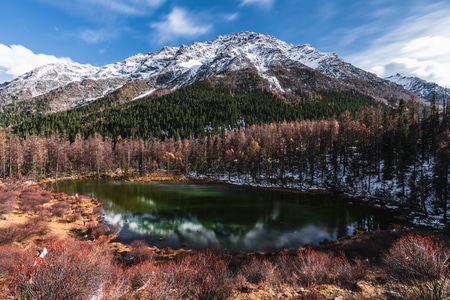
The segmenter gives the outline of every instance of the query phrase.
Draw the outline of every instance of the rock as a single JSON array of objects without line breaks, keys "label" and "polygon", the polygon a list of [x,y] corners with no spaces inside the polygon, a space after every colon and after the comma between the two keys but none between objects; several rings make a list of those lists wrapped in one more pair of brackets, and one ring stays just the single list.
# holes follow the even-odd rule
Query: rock
[{"label": "rock", "polygon": [[343,300],[345,299],[341,296],[338,296],[333,299],[335,300]]}]

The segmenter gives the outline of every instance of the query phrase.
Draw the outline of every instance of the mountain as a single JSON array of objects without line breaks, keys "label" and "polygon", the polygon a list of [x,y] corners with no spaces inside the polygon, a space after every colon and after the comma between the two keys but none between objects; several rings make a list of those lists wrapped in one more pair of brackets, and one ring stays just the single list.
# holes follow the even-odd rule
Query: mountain
[{"label": "mountain", "polygon": [[104,97],[109,97],[121,102],[126,102],[153,94],[159,95],[168,93],[198,81],[206,80],[250,90],[261,89],[270,91],[287,102],[302,103],[324,90],[341,91],[354,90],[379,100],[387,100],[393,98],[410,99],[411,93],[400,86],[356,67],[346,62],[333,53],[320,52],[310,45],[292,45],[268,35],[251,32],[241,32],[218,37],[208,42],[196,42],[189,46],[165,47],[157,52],[136,55],[119,62],[101,67],[72,63],[47,65],[36,69],[0,86],[0,104],[3,112],[18,112],[25,109],[33,111],[53,112],[66,110],[83,105]]},{"label": "mountain", "polygon": [[417,96],[422,98],[430,102],[434,99],[432,98],[435,97],[436,103],[441,104],[448,100],[450,93],[450,89],[437,85],[436,83],[428,82],[424,80],[417,77],[408,77],[402,74],[396,73],[398,74],[390,76],[386,78],[386,79],[400,85]]}]

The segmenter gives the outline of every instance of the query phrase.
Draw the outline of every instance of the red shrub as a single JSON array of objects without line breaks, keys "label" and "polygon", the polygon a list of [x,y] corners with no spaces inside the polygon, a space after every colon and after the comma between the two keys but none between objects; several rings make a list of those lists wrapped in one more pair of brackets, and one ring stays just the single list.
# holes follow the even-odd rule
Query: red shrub
[{"label": "red shrub", "polygon": [[4,191],[0,190],[0,203],[4,203],[15,199],[21,193],[18,191]]},{"label": "red shrub", "polygon": [[70,214],[66,215],[65,220],[70,223],[73,222],[77,221],[77,220],[81,219],[81,214],[77,213],[72,213],[74,214]]},{"label": "red shrub", "polygon": [[35,188],[30,188],[25,190],[21,192],[20,196],[21,202],[20,208],[25,212],[37,212],[43,208],[43,204],[48,203],[51,199],[51,193],[44,191],[37,187],[33,187]]},{"label": "red shrub", "polygon": [[332,264],[332,255],[325,253],[317,252],[313,250],[305,250],[307,251],[301,252],[297,255],[294,263],[296,269],[295,275],[301,283],[310,286],[315,283],[320,284],[325,283],[328,278],[330,274],[330,267]]},{"label": "red shrub", "polygon": [[14,225],[4,228],[0,228],[0,245],[5,245],[10,244],[14,242],[20,242],[28,238],[35,236],[41,236],[45,235],[48,231],[48,227],[46,223],[41,221],[40,217],[36,217],[32,218],[29,218],[27,222],[23,224],[18,224]]},{"label": "red shrub", "polygon": [[42,236],[48,233],[49,229],[47,224],[45,221],[44,222],[40,216],[36,216],[38,217],[34,217],[28,218],[27,222],[22,226],[25,236],[23,237],[38,236]]},{"label": "red shrub", "polygon": [[9,276],[18,265],[25,263],[25,259],[24,250],[11,246],[0,246],[0,278],[7,276]]},{"label": "red shrub", "polygon": [[271,286],[275,286],[279,284],[276,272],[277,265],[265,258],[252,257],[252,258],[241,266],[240,270],[240,274],[243,275],[247,282],[254,284],[260,284],[262,283]]},{"label": "red shrub", "polygon": [[16,269],[14,274],[15,296],[21,299],[88,299],[95,295],[102,292],[104,285],[111,281],[114,268],[111,263],[112,255],[103,249],[109,249],[106,245],[102,244],[81,242],[72,242],[68,243],[54,244],[47,246],[48,252],[46,256],[42,258],[36,258],[34,265],[25,265]]},{"label": "red shrub", "polygon": [[87,230],[86,233],[88,237],[88,239],[93,240],[97,239],[108,234],[110,231],[109,227],[107,225],[100,223],[98,224],[90,224],[87,226]]},{"label": "red shrub", "polygon": [[431,238],[417,235],[405,235],[396,241],[392,246],[388,253],[385,254],[382,261],[386,271],[394,279],[407,284],[419,281],[425,281],[438,280],[449,275],[450,249],[444,247],[442,243],[433,241]]},{"label": "red shrub", "polygon": [[149,261],[145,261],[147,262],[140,263],[127,269],[126,270],[126,275],[129,279],[129,284],[132,289],[136,290],[141,289],[145,289],[151,282],[153,287],[155,284],[154,280],[157,269],[153,262]]},{"label": "red shrub", "polygon": [[20,230],[18,226],[11,226],[4,228],[0,228],[0,245],[5,245],[13,243],[16,239],[19,234]]},{"label": "red shrub", "polygon": [[129,252],[125,254],[124,260],[126,265],[130,265],[129,266],[138,264],[143,262],[146,261],[152,260],[154,253],[144,241],[139,241],[139,240],[131,243],[130,245],[132,248]]},{"label": "red shrub", "polygon": [[352,273],[352,268],[346,257],[342,255],[335,257],[330,253],[324,252],[319,252],[309,249],[298,251],[295,254],[289,253],[280,254],[276,261],[277,267],[277,275],[281,282],[287,283],[292,285],[307,286],[311,286],[319,284],[326,284],[344,282],[348,284],[349,277]]},{"label": "red shrub", "polygon": [[162,300],[183,299],[186,294],[187,290],[176,283],[176,282],[180,276],[187,276],[184,273],[184,268],[175,262],[171,261],[167,262],[162,265],[157,267],[151,261],[147,261],[129,268],[126,272],[130,281],[130,286],[135,290],[136,299],[155,299]]},{"label": "red shrub", "polygon": [[54,216],[61,217],[66,214],[70,206],[68,203],[64,202],[60,201],[62,202],[58,202],[52,205],[51,209]]},{"label": "red shrub", "polygon": [[11,191],[7,192],[3,191],[0,191],[0,214],[7,213],[9,213],[13,211],[16,198],[19,194],[19,192],[15,191]]},{"label": "red shrub", "polygon": [[178,263],[186,269],[185,275],[180,276],[177,286],[179,286],[183,289],[187,289],[187,295],[192,298],[199,299],[226,299],[232,294],[232,280],[231,273],[228,269],[227,260],[215,254],[212,251],[208,250],[194,255],[189,255],[184,258]]}]

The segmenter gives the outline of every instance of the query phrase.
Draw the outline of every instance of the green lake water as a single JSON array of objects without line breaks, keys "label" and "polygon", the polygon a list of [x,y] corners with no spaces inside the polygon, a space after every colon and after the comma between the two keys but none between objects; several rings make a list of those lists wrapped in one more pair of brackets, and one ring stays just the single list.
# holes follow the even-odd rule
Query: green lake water
[{"label": "green lake water", "polygon": [[56,191],[98,198],[102,202],[105,213],[105,220],[108,224],[121,226],[120,241],[127,244],[135,240],[145,240],[150,246],[193,249],[216,247],[226,251],[258,251],[279,250],[283,248],[295,248],[309,244],[316,244],[326,240],[334,240],[340,237],[353,234],[355,229],[375,230],[385,228],[393,221],[385,210],[378,210],[361,204],[351,203],[340,198],[318,193],[305,193],[219,184],[202,184],[167,182],[154,182],[150,183],[115,181],[116,180],[86,180],[64,181],[53,184],[50,188]]}]

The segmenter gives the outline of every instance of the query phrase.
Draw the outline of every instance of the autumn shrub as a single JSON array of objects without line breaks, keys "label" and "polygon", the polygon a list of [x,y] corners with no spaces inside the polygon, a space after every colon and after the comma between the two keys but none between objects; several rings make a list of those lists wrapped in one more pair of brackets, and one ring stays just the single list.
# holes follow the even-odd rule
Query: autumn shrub
[{"label": "autumn shrub", "polygon": [[352,285],[359,280],[365,280],[369,273],[370,270],[372,273],[378,273],[376,276],[378,280],[383,281],[384,277],[379,274],[378,269],[379,271],[378,265],[372,263],[367,259],[359,258],[355,258],[351,263],[351,269],[347,276],[344,276],[340,282],[348,287]]},{"label": "autumn shrub", "polygon": [[275,287],[279,284],[279,280],[276,273],[277,266],[273,262],[266,258],[262,257],[251,257],[249,260],[242,264],[238,273],[243,276],[248,283],[254,284],[263,285],[269,288]]},{"label": "autumn shrub", "polygon": [[40,219],[41,220],[47,220],[51,219],[51,218],[53,214],[48,208],[44,208],[40,210],[39,210],[36,217]]},{"label": "autumn shrub", "polygon": [[80,219],[81,219],[81,214],[79,213],[70,213],[72,214],[67,214],[65,217],[66,222],[67,222],[71,223],[76,221]]},{"label": "autumn shrub", "polygon": [[351,285],[354,279],[352,276],[352,266],[344,255],[335,256],[331,253],[327,252],[320,252],[310,249],[304,249],[291,253],[281,253],[276,260],[277,267],[276,272],[278,277],[281,282],[294,286],[310,287],[315,285],[324,284],[334,284],[343,283],[347,285]]},{"label": "autumn shrub", "polygon": [[4,214],[9,213],[13,211],[16,197],[20,194],[16,191],[0,191],[0,214]]},{"label": "autumn shrub", "polygon": [[173,273],[173,281],[177,289],[183,293],[186,297],[194,299],[226,299],[231,295],[233,290],[232,279],[232,275],[228,268],[228,259],[217,254],[210,250],[206,250],[192,255],[186,255],[174,264],[169,265],[172,270],[166,270]]},{"label": "autumn shrub", "polygon": [[42,216],[37,216],[35,217],[31,217],[22,225],[22,229],[25,236],[25,237],[34,236],[42,236],[48,233],[49,229],[47,223],[40,217]]},{"label": "autumn shrub", "polygon": [[152,261],[147,261],[135,265],[125,269],[126,275],[129,281],[129,285],[132,289],[136,290],[143,289],[153,280],[154,276],[157,271],[156,267]]},{"label": "autumn shrub", "polygon": [[353,271],[359,267],[358,265],[352,266],[346,257],[342,254],[331,258],[331,264],[329,267],[329,272],[328,277],[329,283],[336,284],[340,286],[349,287],[353,286],[356,280],[360,279],[358,274]]},{"label": "autumn shrub", "polygon": [[12,225],[4,228],[0,228],[0,245],[5,245],[13,243],[19,234],[20,233],[20,229],[19,226]]},{"label": "autumn shrub", "polygon": [[112,263],[112,256],[107,245],[94,243],[72,241],[55,244],[46,245],[48,251],[46,256],[35,259],[35,263],[21,266],[14,271],[13,283],[15,287],[14,296],[20,299],[88,299],[102,291],[104,286],[112,280],[112,275],[115,269]]},{"label": "autumn shrub", "polygon": [[153,252],[145,242],[140,240],[136,240],[138,241],[134,241],[129,245],[131,246],[131,250],[126,253],[124,257],[124,263],[129,266],[138,264],[143,262],[146,261],[152,260],[153,256]]},{"label": "autumn shrub", "polygon": [[25,212],[37,212],[43,208],[43,204],[47,203],[51,200],[52,194],[37,187],[33,187],[35,188],[30,188],[25,190],[20,193],[20,197],[21,201],[20,208]]},{"label": "autumn shrub", "polygon": [[126,272],[130,282],[129,284],[132,288],[136,299],[159,299],[163,300],[180,299],[186,298],[187,292],[187,287],[179,285],[180,277],[188,276],[184,272],[185,270],[183,266],[174,261],[169,261],[157,267],[150,261],[145,261],[145,262],[135,265],[127,269]]},{"label": "autumn shrub", "polygon": [[0,245],[5,245],[10,244],[14,242],[20,242],[28,238],[35,236],[41,236],[45,235],[48,231],[48,227],[46,223],[41,221],[40,217],[32,217],[27,220],[24,224],[12,224],[9,226],[4,228],[0,228]]},{"label": "autumn shrub", "polygon": [[262,264],[263,259],[252,257],[248,262],[244,263],[241,267],[240,273],[244,276],[247,282],[254,284],[259,284],[264,278],[261,266]]},{"label": "autumn shrub", "polygon": [[281,279],[287,283],[292,285],[307,286],[311,286],[315,284],[325,283],[328,278],[329,273],[329,267],[331,266],[332,258],[330,254],[316,251],[310,249],[298,251],[294,254],[286,254],[280,255],[277,262],[280,267],[278,273]]},{"label": "autumn shrub", "polygon": [[417,280],[426,281],[440,278],[449,275],[449,266],[450,252],[448,248],[443,247],[442,243],[434,241],[430,238],[417,235],[406,235],[395,242],[388,252],[383,258],[383,263],[387,272],[396,280],[406,283]]},{"label": "autumn shrub", "polygon": [[17,191],[6,191],[0,190],[0,204],[13,200],[21,193]]},{"label": "autumn shrub", "polygon": [[91,224],[87,225],[87,229],[85,234],[89,237],[87,238],[93,240],[97,239],[102,236],[107,235],[110,231],[109,227],[106,225],[101,223],[97,224]]},{"label": "autumn shrub", "polygon": [[294,275],[298,281],[305,285],[310,286],[313,284],[319,284],[327,282],[328,277],[330,273],[330,267],[332,263],[332,258],[330,254],[321,252],[317,252],[313,250],[306,250],[298,253],[294,262],[295,271]]},{"label": "autumn shrub", "polygon": [[58,202],[52,205],[51,210],[53,215],[59,217],[61,217],[66,214],[69,208],[70,208],[70,204],[69,204],[65,202],[61,201],[62,202]]},{"label": "autumn shrub", "polygon": [[409,292],[422,299],[440,299],[447,291],[447,282],[449,278],[450,249],[444,247],[441,242],[434,241],[429,237],[424,237],[417,235],[410,234],[402,237],[397,240],[383,257],[382,262],[386,272],[390,277],[396,281],[411,286]]},{"label": "autumn shrub", "polygon": [[27,262],[25,261],[26,257],[24,254],[24,250],[10,245],[6,245],[4,246],[0,246],[0,278],[11,275],[14,270],[19,264],[30,263],[30,261]]}]

